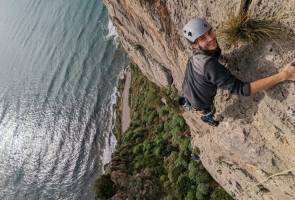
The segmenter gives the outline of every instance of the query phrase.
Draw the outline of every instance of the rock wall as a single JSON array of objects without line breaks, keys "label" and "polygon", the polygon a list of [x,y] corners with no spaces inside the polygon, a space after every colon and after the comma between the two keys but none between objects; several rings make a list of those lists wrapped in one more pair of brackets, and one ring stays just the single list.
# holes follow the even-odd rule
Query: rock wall
[{"label": "rock wall", "polygon": [[[200,121],[199,116],[194,113],[184,113],[185,118],[192,131],[193,138],[192,143],[201,150],[201,159],[204,165],[213,177],[236,199],[265,199],[282,200],[295,199],[295,91],[294,82],[286,82],[268,90],[247,98],[232,96],[224,91],[219,91],[216,100],[217,110],[224,113],[225,121],[217,128],[210,127]],[[181,30],[186,22],[195,16],[204,17],[218,30],[226,19],[229,13],[237,13],[240,7],[240,0],[104,0],[109,12],[110,17],[117,28],[123,48],[127,51],[130,57],[140,68],[143,73],[152,81],[161,86],[174,85],[180,92],[189,51],[189,47],[182,35]],[[243,45],[225,52],[226,66],[240,79],[249,81],[264,77],[278,71],[283,65],[295,59],[294,40],[287,39],[281,42],[267,41],[254,48]],[[295,18],[295,0],[278,0],[274,1],[260,0],[253,0],[248,11],[254,15],[261,16],[277,17],[282,25],[290,33],[294,32]]]}]

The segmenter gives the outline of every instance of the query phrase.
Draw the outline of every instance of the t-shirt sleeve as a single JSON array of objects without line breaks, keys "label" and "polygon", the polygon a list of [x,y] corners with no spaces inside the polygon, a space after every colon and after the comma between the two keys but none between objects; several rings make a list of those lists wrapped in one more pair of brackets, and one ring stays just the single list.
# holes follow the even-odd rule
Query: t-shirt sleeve
[{"label": "t-shirt sleeve", "polygon": [[242,81],[238,79],[230,73],[230,71],[225,68],[224,65],[220,64],[216,58],[211,58],[205,65],[204,74],[206,79],[213,84],[224,89],[228,90],[232,93],[244,96],[250,96],[251,94],[250,83],[248,82]]}]

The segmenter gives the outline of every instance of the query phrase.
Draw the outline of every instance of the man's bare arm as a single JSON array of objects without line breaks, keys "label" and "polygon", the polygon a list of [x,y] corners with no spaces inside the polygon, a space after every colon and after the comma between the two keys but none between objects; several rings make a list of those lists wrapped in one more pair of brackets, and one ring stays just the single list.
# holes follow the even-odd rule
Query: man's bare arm
[{"label": "man's bare arm", "polygon": [[251,90],[251,94],[255,94],[256,93],[267,89],[270,88],[275,85],[281,82],[285,81],[285,75],[282,73],[280,72],[276,74],[265,78],[254,81],[250,83]]},{"label": "man's bare arm", "polygon": [[267,89],[279,83],[287,80],[291,80],[295,81],[295,68],[294,64],[290,63],[285,66],[284,67],[281,72],[278,73],[271,76],[254,81],[250,83],[251,90],[251,94],[255,94],[256,93]]}]

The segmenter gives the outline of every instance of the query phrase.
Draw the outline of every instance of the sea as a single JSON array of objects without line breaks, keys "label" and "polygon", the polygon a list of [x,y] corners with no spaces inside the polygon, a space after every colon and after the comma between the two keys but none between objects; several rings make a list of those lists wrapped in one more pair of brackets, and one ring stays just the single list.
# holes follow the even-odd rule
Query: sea
[{"label": "sea", "polygon": [[106,8],[101,0],[0,0],[0,200],[31,200],[56,199],[83,200],[94,199],[93,185],[96,178],[104,172],[103,165],[110,161],[111,155],[115,148],[116,142],[112,132],[115,118],[114,109],[117,93],[116,87],[119,75],[128,62],[127,54],[119,48],[116,30],[109,18]]}]

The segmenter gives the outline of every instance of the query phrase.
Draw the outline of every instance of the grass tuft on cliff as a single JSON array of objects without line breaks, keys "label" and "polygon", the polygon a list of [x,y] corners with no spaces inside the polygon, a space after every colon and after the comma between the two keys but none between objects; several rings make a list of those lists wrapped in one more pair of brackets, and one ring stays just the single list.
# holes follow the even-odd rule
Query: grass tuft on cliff
[{"label": "grass tuft on cliff", "polygon": [[98,199],[108,199],[112,195],[112,199],[158,199],[175,200],[179,199],[194,200],[206,199],[207,200],[230,200],[232,199],[213,179],[200,162],[197,162],[191,159],[191,152],[197,153],[197,149],[192,149],[190,138],[185,137],[183,133],[189,129],[181,115],[175,100],[176,92],[175,88],[161,89],[144,77],[136,66],[131,66],[131,72],[132,76],[130,92],[131,124],[128,130],[123,135],[121,132],[121,142],[117,144],[116,150],[112,155],[112,159],[106,174],[97,179],[95,188]]},{"label": "grass tuft on cliff", "polygon": [[238,44],[238,42],[246,43],[252,45],[257,44],[258,42],[270,40],[275,42],[283,38],[284,34],[283,31],[284,29],[277,23],[275,19],[271,18],[256,18],[249,15],[236,15],[230,14],[227,21],[223,24],[223,28],[219,32],[221,42],[225,44],[226,47],[230,47],[234,45]]}]

